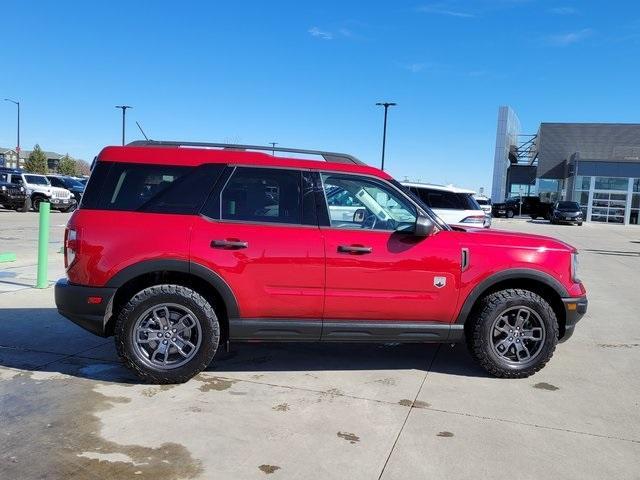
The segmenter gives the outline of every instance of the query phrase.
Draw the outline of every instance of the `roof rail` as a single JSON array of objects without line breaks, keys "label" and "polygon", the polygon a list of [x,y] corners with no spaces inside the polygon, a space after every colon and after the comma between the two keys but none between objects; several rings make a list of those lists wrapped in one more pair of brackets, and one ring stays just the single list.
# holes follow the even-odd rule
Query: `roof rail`
[{"label": "roof rail", "polygon": [[215,148],[235,150],[254,150],[270,152],[279,152],[299,154],[318,155],[328,162],[356,164],[357,165],[367,165],[355,157],[349,154],[312,150],[279,147],[248,145],[184,141],[167,141],[145,140],[139,140],[126,144],[130,146],[176,147],[190,147]]}]

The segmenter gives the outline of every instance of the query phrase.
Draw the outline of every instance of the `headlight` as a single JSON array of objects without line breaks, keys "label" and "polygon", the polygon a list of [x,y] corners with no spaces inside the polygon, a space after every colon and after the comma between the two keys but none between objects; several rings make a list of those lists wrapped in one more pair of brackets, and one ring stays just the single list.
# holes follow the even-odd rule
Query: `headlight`
[{"label": "headlight", "polygon": [[578,274],[579,262],[578,258],[578,254],[577,252],[572,254],[571,269],[571,278],[574,283],[580,283],[579,275]]},{"label": "headlight", "polygon": [[460,223],[468,223],[483,224],[485,220],[485,216],[484,214],[482,215],[477,215],[465,217]]}]

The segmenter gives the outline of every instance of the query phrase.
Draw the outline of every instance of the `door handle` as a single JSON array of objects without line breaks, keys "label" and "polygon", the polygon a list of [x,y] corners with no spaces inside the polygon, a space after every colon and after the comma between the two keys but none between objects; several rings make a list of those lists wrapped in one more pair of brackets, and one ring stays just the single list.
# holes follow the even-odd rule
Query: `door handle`
[{"label": "door handle", "polygon": [[367,254],[372,253],[372,247],[352,245],[339,245],[337,249],[338,252],[342,253],[363,254]]},{"label": "door handle", "polygon": [[244,241],[234,240],[214,240],[210,243],[211,248],[224,249],[236,250],[237,249],[243,249],[248,247],[248,242]]}]

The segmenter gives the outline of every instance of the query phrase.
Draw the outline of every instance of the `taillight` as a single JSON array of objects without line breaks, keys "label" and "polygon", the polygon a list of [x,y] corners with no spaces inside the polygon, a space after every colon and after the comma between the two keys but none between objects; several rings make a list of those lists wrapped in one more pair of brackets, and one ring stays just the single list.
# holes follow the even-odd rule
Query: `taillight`
[{"label": "taillight", "polygon": [[76,230],[67,228],[65,231],[64,251],[65,267],[67,269],[72,265],[76,257],[77,247],[77,234]]},{"label": "taillight", "polygon": [[485,219],[485,215],[483,214],[484,215],[479,215],[469,216],[460,221],[462,222],[460,223],[468,223],[483,224]]}]

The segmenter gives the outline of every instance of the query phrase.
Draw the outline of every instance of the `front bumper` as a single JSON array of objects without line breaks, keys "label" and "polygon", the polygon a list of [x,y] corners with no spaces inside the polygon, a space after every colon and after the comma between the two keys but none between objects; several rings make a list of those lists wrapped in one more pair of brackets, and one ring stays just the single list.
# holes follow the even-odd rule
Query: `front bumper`
[{"label": "front bumper", "polygon": [[563,336],[561,337],[560,342],[563,342],[569,339],[573,334],[575,326],[582,317],[587,313],[588,301],[586,296],[570,298],[564,298],[562,299],[565,311],[565,331]]},{"label": "front bumper", "polygon": [[70,197],[69,199],[61,199],[53,198],[49,199],[50,207],[51,209],[62,210],[66,210],[73,207],[76,207],[78,203],[74,197]]},{"label": "front bumper", "polygon": [[[92,287],[73,284],[66,279],[59,279],[55,286],[55,301],[58,312],[62,315],[83,328],[97,335],[105,337],[111,333],[107,331],[107,323],[111,315],[113,298],[116,292],[116,288]],[[89,303],[90,297],[95,301],[98,297],[102,299],[99,303]]]}]

